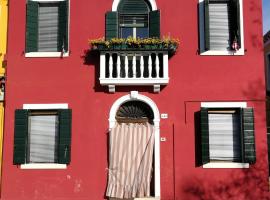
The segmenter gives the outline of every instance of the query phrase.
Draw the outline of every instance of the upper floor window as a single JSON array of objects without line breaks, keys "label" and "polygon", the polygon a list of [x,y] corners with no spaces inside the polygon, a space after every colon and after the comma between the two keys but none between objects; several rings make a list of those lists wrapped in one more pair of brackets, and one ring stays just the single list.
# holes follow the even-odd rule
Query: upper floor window
[{"label": "upper floor window", "polygon": [[[66,53],[68,50],[68,0],[50,0],[46,1],[34,0],[28,0],[27,5],[26,40],[26,52],[28,56],[34,53],[39,53],[35,55],[41,55],[47,53],[44,55],[49,55],[48,52],[52,55],[60,55],[60,53]],[[57,52],[59,54],[52,54]]]},{"label": "upper floor window", "polygon": [[240,55],[244,54],[243,41],[242,2],[242,0],[199,0],[200,24],[200,51],[202,55]]},{"label": "upper floor window", "polygon": [[148,1],[144,0],[121,0],[117,8],[117,11],[107,12],[106,17],[106,39],[108,40],[112,38],[126,38],[130,37],[137,38],[160,37],[160,10],[152,10],[152,8]]}]

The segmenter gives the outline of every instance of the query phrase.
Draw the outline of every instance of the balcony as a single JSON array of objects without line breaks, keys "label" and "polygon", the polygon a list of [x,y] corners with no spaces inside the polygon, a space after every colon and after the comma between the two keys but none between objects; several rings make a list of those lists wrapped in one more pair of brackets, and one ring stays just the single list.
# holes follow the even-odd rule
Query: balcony
[{"label": "balcony", "polygon": [[157,38],[137,38],[129,37],[127,38],[113,38],[109,40],[105,40],[102,38],[89,40],[89,42],[91,49],[100,53],[100,84],[104,86],[108,86],[110,92],[114,93],[116,86],[153,86],[154,92],[159,93],[161,85],[167,85],[169,82],[169,69],[168,62],[170,57],[175,54],[179,45],[179,40],[174,38],[167,37],[163,37],[163,39]]},{"label": "balcony", "polygon": [[103,85],[108,86],[110,92],[115,92],[115,86],[153,86],[154,92],[160,92],[160,86],[165,85],[169,83],[168,58],[168,51],[162,50],[100,50],[100,84]]}]

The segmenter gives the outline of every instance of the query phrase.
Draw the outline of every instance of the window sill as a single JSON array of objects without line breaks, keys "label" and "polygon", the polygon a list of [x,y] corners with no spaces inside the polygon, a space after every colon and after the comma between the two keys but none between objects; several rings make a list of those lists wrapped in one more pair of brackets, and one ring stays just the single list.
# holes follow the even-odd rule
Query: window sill
[{"label": "window sill", "polygon": [[206,164],[205,165],[204,163],[203,168],[249,168],[249,163],[231,163],[227,162],[229,163],[223,162],[211,162]]},{"label": "window sill", "polygon": [[241,56],[245,55],[244,50],[245,49],[241,49],[236,52],[234,51],[227,51],[229,50],[225,51],[210,50],[208,51],[201,51],[200,54],[202,56]]},{"label": "window sill", "polygon": [[24,164],[20,165],[20,168],[23,169],[66,169],[67,167],[67,165],[65,164],[51,164],[53,163],[46,164],[40,163],[36,163],[34,164]]},{"label": "window sill", "polygon": [[63,53],[63,54],[60,52],[31,52],[29,53],[25,53],[25,57],[30,58],[46,57],[67,57],[69,56],[69,52]]}]

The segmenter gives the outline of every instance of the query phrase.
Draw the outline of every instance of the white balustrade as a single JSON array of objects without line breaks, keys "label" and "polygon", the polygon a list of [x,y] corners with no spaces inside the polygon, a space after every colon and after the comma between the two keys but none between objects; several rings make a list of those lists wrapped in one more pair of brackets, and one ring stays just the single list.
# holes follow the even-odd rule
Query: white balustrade
[{"label": "white balustrade", "polygon": [[155,86],[168,84],[169,80],[168,73],[168,52],[164,51],[154,52],[147,51],[139,52],[141,51],[131,52],[127,51],[125,52],[109,51],[107,52],[105,51],[100,53],[100,81],[101,85],[108,85],[110,88],[116,85],[128,86],[131,85],[151,85]]}]

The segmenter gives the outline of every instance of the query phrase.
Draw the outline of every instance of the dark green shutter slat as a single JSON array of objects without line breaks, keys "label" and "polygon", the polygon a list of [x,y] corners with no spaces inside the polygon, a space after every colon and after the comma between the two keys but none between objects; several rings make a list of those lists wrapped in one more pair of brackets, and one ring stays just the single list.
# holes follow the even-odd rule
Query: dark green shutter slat
[{"label": "dark green shutter slat", "polygon": [[149,37],[153,37],[160,38],[160,10],[155,10],[157,11],[153,11],[149,12]]},{"label": "dark green shutter slat", "polygon": [[26,52],[37,52],[38,50],[38,2],[30,1],[29,0],[27,4],[26,23]]},{"label": "dark green shutter slat", "polygon": [[200,114],[201,118],[200,120],[201,126],[201,143],[202,163],[205,164],[210,162],[209,144],[209,128],[208,113],[208,109],[206,108],[201,108]]},{"label": "dark green shutter slat", "polygon": [[59,161],[57,161],[61,164],[69,164],[70,162],[71,144],[71,127],[72,117],[72,113],[71,109],[64,109],[58,111],[59,115],[59,138],[58,155]]},{"label": "dark green shutter slat", "polygon": [[209,0],[205,0],[204,3],[204,38],[205,46],[205,50],[210,50],[210,33],[209,29],[210,31],[209,20]]},{"label": "dark green shutter slat", "polygon": [[14,147],[13,164],[17,165],[26,163],[27,146],[28,126],[28,112],[29,111],[20,109],[15,111],[15,116],[14,135]]},{"label": "dark green shutter slat", "polygon": [[58,40],[58,51],[61,52],[62,52],[64,46],[64,51],[67,52],[68,50],[68,0],[67,0],[59,3],[59,23]]},{"label": "dark green shutter slat", "polygon": [[252,164],[256,162],[255,142],[254,125],[254,113],[253,108],[243,108],[242,111],[242,125],[243,143],[243,153],[244,159],[243,157],[243,162]]},{"label": "dark green shutter slat", "polygon": [[269,169],[268,173],[268,176],[270,176],[270,134],[267,133],[267,137],[268,151],[268,169],[269,167],[268,171]]},{"label": "dark green shutter slat", "polygon": [[232,0],[229,5],[230,7],[230,36],[231,44],[235,39],[236,37],[239,46],[241,46],[241,31],[240,14],[240,7],[239,0]]},{"label": "dark green shutter slat", "polygon": [[105,33],[106,37],[106,40],[109,40],[113,38],[118,38],[118,13],[116,12],[107,12],[106,15],[106,35]]}]

